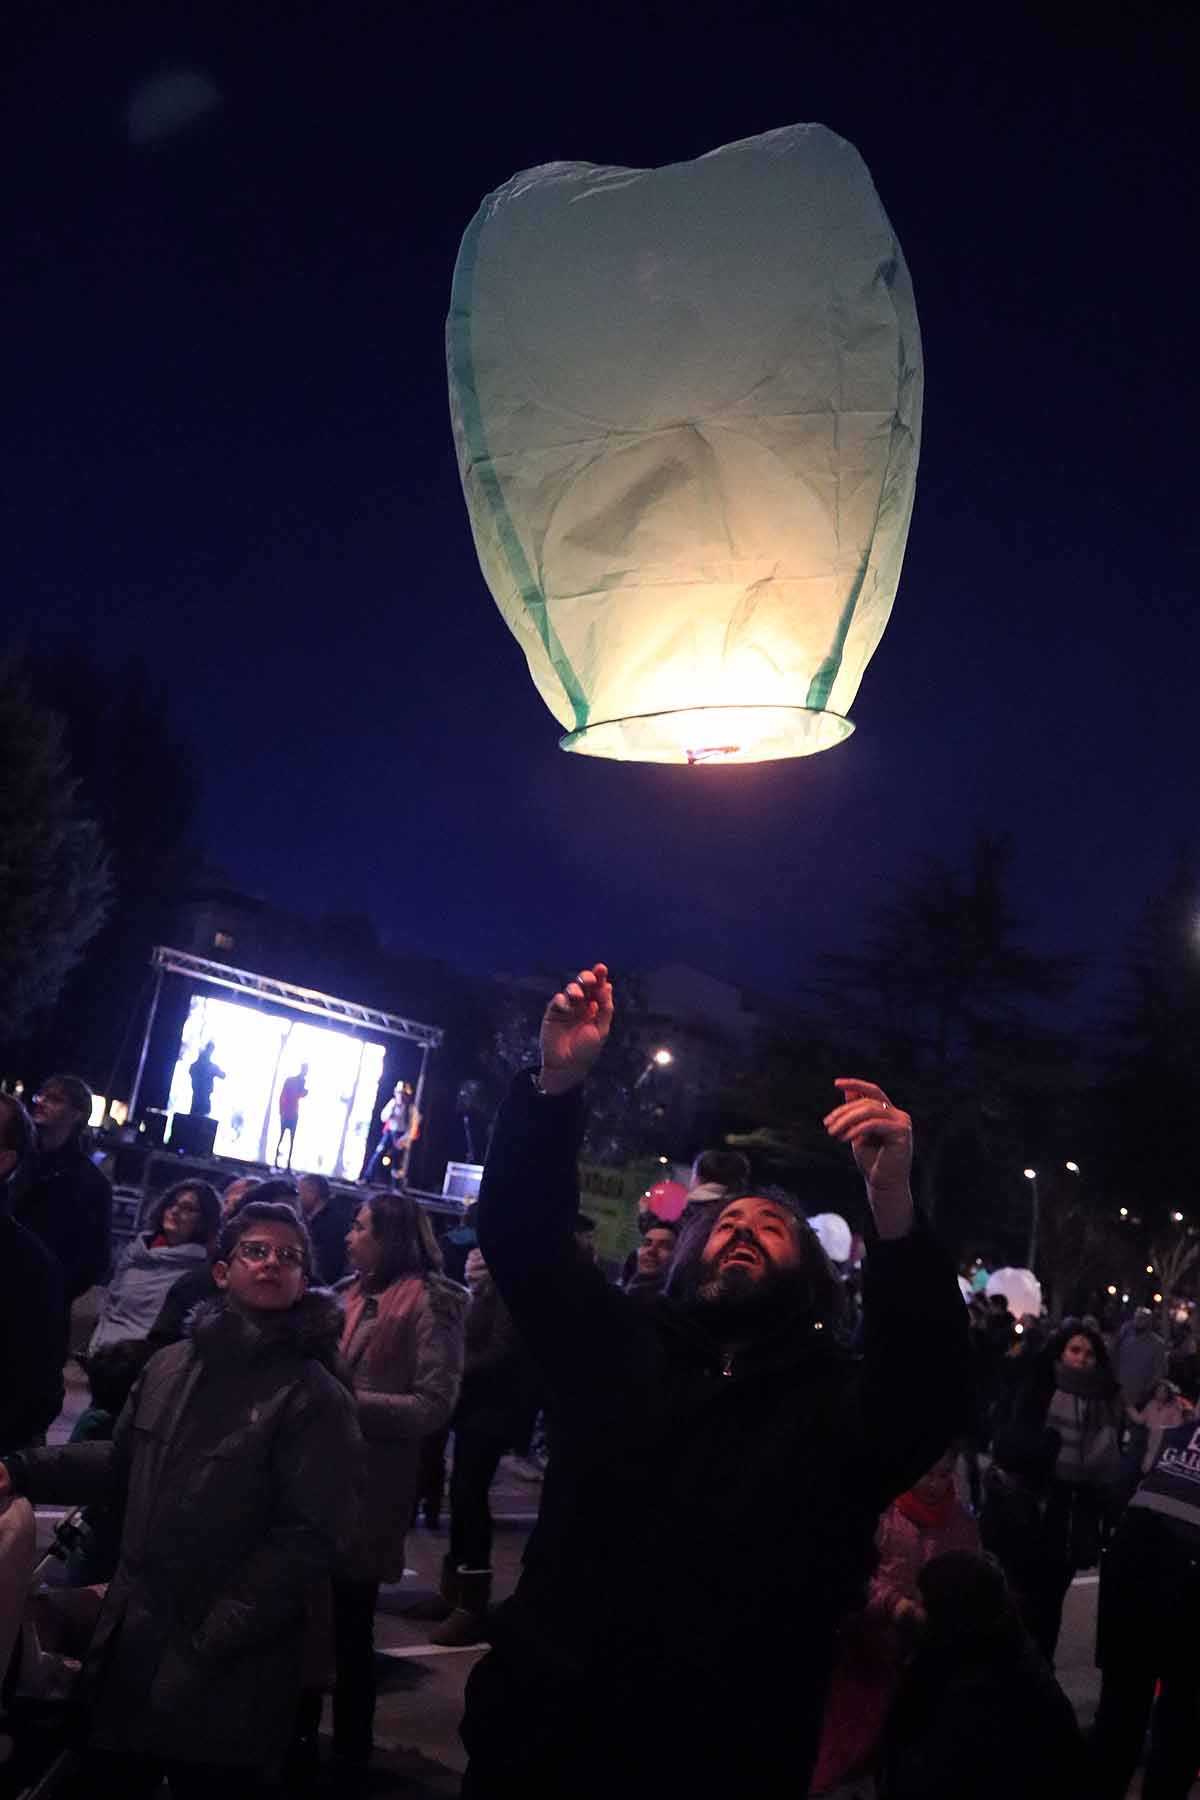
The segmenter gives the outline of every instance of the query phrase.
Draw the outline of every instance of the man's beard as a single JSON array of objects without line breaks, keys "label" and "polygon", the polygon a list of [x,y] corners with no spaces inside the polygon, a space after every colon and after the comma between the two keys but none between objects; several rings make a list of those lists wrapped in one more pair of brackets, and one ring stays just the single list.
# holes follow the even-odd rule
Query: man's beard
[{"label": "man's beard", "polygon": [[787,1315],[805,1313],[811,1309],[813,1298],[809,1279],[801,1267],[791,1267],[782,1270],[767,1264],[759,1275],[735,1263],[718,1261],[713,1267],[701,1267],[693,1294],[694,1302],[705,1320],[720,1325],[765,1324]]}]

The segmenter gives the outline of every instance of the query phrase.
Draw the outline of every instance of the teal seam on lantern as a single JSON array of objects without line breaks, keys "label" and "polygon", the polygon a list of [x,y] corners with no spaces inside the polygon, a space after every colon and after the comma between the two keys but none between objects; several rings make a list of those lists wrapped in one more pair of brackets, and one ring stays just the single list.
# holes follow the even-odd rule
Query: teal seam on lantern
[{"label": "teal seam on lantern", "polygon": [[869,569],[884,499],[895,456],[897,437],[911,438],[911,432],[898,415],[894,415],[891,429],[892,451],[883,473],[871,535],[845,605],[839,617],[832,646],[810,682],[805,703],[809,709],[824,711],[833,685],[839,672],[846,640]]},{"label": "teal seam on lantern", "polygon": [[492,511],[500,543],[521,599],[575,714],[574,731],[586,730],[591,710],[571,663],[549,619],[546,602],[522,548],[491,459],[476,388],[469,339],[470,297],[485,206],[478,211],[463,239],[452,282],[451,309],[451,338],[459,403],[473,470]]},{"label": "teal seam on lantern", "polygon": [[[806,707],[824,712],[834,683],[839,673],[846,641],[868,572],[881,510],[895,456],[897,434],[911,438],[911,431],[897,412],[892,418],[890,454],[881,480],[878,500],[870,538],[847,600],[839,617],[831,648],[810,682],[806,697]],[[902,387],[906,375],[911,376],[902,335],[898,346],[899,374]],[[890,291],[895,280],[895,259],[879,271]]]},{"label": "teal seam on lantern", "polygon": [[858,571],[849,596],[840,616],[835,632],[833,645],[810,682],[804,705],[811,710],[825,712],[833,684],[840,670],[842,655],[849,630],[865,580],[870,560],[870,548],[868,548]]}]

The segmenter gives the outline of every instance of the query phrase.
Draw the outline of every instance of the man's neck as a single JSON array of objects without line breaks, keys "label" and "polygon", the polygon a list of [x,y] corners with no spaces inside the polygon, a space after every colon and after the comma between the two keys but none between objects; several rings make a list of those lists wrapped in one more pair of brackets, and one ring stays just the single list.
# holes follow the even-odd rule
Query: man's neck
[{"label": "man's neck", "polygon": [[56,1152],[67,1146],[72,1141],[73,1133],[69,1127],[60,1134],[56,1133],[52,1135],[43,1129],[39,1133],[39,1149],[44,1152]]}]

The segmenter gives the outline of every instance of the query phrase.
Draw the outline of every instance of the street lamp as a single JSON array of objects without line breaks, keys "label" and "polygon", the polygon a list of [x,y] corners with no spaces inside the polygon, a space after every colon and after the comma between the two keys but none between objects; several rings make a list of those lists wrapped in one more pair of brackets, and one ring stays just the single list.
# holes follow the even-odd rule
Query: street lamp
[{"label": "street lamp", "polygon": [[1128,1216],[1128,1208],[1122,1205],[1119,1209],[1119,1215],[1122,1219],[1126,1219]]},{"label": "street lamp", "polygon": [[1110,1297],[1116,1297],[1118,1290],[1115,1284],[1108,1284],[1106,1291]]},{"label": "street lamp", "polygon": [[1180,1211],[1174,1211],[1171,1215],[1172,1222],[1179,1224],[1184,1222],[1184,1214]]},{"label": "street lamp", "polygon": [[1074,1160],[1067,1160],[1064,1166],[1067,1171],[1077,1175],[1080,1174],[1080,1167]]},{"label": "street lamp", "polygon": [[634,1084],[635,1090],[642,1086],[656,1070],[664,1069],[672,1064],[674,1060],[673,1053],[669,1048],[661,1047],[654,1050],[641,1073]]},{"label": "street lamp", "polygon": [[1037,1173],[1035,1169],[1027,1167],[1023,1171],[1024,1178],[1031,1184],[1031,1211],[1029,1245],[1027,1267],[1033,1271],[1037,1251],[1039,1228],[1039,1190]]}]

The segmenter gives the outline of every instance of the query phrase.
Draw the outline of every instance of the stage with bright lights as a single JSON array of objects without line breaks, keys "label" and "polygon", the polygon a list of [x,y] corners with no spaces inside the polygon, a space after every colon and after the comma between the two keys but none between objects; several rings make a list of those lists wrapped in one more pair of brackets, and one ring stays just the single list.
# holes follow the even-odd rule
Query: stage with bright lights
[{"label": "stage with bright lights", "polygon": [[[416,1110],[420,1111],[428,1054],[442,1041],[439,1028],[163,946],[152,953],[158,978],[130,1109],[134,1110],[164,977],[183,976],[189,983],[185,1012],[173,1059],[166,1105],[165,1140],[185,1139],[185,1120],[194,1115],[193,1070],[209,1045],[213,1079],[206,1114],[215,1130],[209,1155],[250,1172],[288,1162],[294,1172],[319,1173],[335,1183],[359,1181],[381,1134],[380,1113],[397,1078],[407,1081]],[[282,1142],[281,1099],[301,1092],[292,1143]],[[201,1146],[189,1144],[191,1161]]]},{"label": "stage with bright lights", "polygon": [[281,1134],[279,1105],[285,1082],[301,1080],[307,1092],[300,1101],[290,1161],[295,1168],[336,1178],[358,1178],[378,1136],[375,1101],[382,1081],[385,1047],[325,1024],[256,1011],[243,1002],[192,994],[167,1100],[169,1113],[190,1113],[192,1103],[191,1069],[206,1044],[213,1043],[212,1062],[223,1074],[214,1081],[209,1112],[217,1127],[213,1148],[216,1155],[261,1164],[273,1163]]}]

